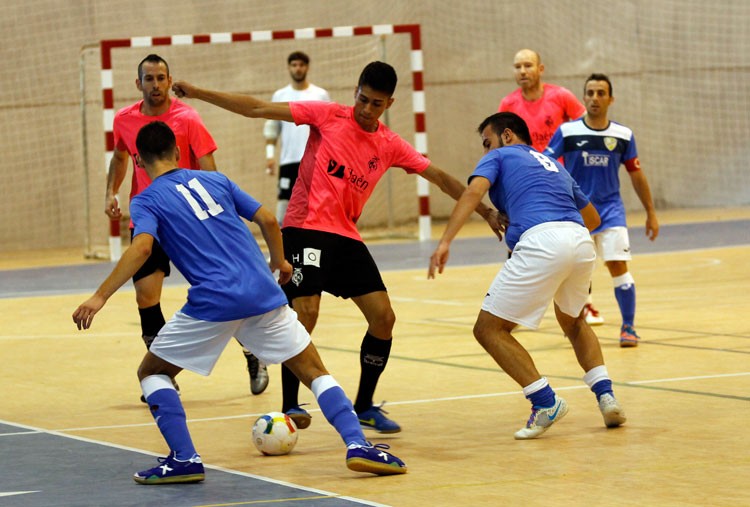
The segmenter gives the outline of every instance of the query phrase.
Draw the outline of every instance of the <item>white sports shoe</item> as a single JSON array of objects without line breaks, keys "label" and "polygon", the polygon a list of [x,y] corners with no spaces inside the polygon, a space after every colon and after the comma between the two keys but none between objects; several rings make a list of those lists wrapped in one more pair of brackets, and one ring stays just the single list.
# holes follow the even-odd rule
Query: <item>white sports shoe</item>
[{"label": "white sports shoe", "polygon": [[599,398],[598,405],[604,419],[605,425],[609,428],[617,427],[625,423],[627,419],[623,410],[613,395],[606,393]]},{"label": "white sports shoe", "polygon": [[587,323],[591,326],[598,326],[603,324],[604,320],[599,311],[595,309],[591,303],[586,303],[583,310],[585,319]]},{"label": "white sports shoe", "polygon": [[515,439],[520,440],[536,438],[545,432],[551,425],[564,417],[568,411],[568,405],[564,399],[556,395],[554,405],[546,408],[532,407],[531,415],[524,428],[522,428],[514,434]]}]

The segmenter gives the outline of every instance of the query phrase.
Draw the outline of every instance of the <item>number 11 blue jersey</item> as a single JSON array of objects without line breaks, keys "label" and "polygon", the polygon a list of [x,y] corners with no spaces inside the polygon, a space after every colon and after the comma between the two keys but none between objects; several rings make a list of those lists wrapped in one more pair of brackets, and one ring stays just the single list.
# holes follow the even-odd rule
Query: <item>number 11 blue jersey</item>
[{"label": "number 11 blue jersey", "polygon": [[274,278],[256,241],[240,217],[251,221],[261,204],[221,173],[176,169],[158,177],[140,194],[133,198],[130,209],[135,228],[134,236],[145,233],[154,237],[190,284],[187,301],[181,311],[196,319],[218,322],[240,319],[262,314],[287,303],[286,297]]}]

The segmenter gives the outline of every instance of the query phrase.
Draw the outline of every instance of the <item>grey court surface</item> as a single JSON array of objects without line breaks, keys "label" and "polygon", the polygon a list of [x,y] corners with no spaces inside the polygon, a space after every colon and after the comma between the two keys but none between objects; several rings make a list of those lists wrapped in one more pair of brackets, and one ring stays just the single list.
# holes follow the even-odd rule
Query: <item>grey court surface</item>
[{"label": "grey court surface", "polygon": [[206,466],[206,481],[195,484],[148,486],[139,486],[129,478],[135,472],[157,464],[153,455],[97,442],[0,422],[0,462],[3,466],[0,475],[0,507],[116,507],[147,506],[192,507],[211,505],[270,505],[277,507],[350,507],[360,505],[380,505],[338,496],[334,493],[304,488],[256,476]]},{"label": "grey court surface", "polygon": [[[97,261],[84,264],[58,267],[0,271],[0,298],[77,293],[85,293],[95,290],[111,271],[113,263]],[[666,225],[661,227],[658,239],[652,243],[646,238],[642,227],[629,227],[631,250],[635,255],[705,248],[734,246],[750,244],[750,219],[719,222]],[[402,243],[381,243],[369,245],[369,249],[381,270],[424,269],[426,275],[430,257],[436,245],[434,241],[421,243],[414,241]],[[481,264],[502,263],[507,257],[507,248],[493,236],[486,237],[459,239],[452,244],[450,266]],[[166,279],[165,285],[179,285],[187,282],[174,268],[171,276]]]}]

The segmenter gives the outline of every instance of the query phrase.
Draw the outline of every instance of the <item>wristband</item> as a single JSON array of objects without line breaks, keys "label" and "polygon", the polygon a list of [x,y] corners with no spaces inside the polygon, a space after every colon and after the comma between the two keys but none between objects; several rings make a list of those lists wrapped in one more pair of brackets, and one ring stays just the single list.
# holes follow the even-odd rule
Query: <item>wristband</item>
[{"label": "wristband", "polygon": [[273,159],[275,156],[275,145],[271,144],[266,144],[266,158],[269,159]]}]

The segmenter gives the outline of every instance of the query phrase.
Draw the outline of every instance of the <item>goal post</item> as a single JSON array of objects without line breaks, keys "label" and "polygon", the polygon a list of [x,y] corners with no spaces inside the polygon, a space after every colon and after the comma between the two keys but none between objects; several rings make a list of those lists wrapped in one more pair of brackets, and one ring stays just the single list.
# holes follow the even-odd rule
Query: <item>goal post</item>
[{"label": "goal post", "polygon": [[[343,26],[328,28],[303,28],[287,30],[265,30],[246,32],[229,32],[202,34],[189,34],[153,37],[149,36],[101,40],[99,44],[100,58],[100,75],[105,145],[104,167],[108,169],[114,149],[113,120],[116,112],[114,90],[114,57],[118,50],[126,48],[159,48],[183,46],[208,46],[252,42],[291,41],[300,44],[317,40],[339,40],[366,37],[379,37],[400,36],[405,38],[408,49],[409,80],[411,88],[411,109],[413,129],[413,146],[422,154],[427,155],[427,142],[421,32],[419,24]],[[420,177],[417,182],[418,237],[420,241],[430,240],[431,224],[428,181]],[[112,223],[110,229],[110,260],[119,259],[119,223]],[[318,68],[314,68],[312,81],[317,84]],[[313,66],[317,65],[313,56]],[[319,83],[325,88],[327,83]],[[239,165],[244,161],[238,160]]]}]

